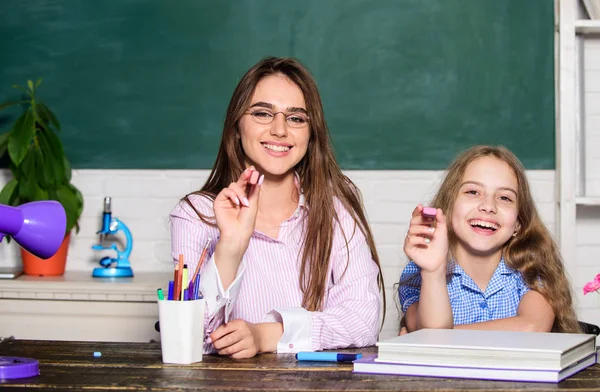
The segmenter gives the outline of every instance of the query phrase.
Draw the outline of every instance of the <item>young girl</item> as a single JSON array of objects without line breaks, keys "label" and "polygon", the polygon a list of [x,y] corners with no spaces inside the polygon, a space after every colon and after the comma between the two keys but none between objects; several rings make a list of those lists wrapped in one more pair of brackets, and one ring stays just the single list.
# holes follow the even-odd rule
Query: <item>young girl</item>
[{"label": "young girl", "polygon": [[423,205],[419,205],[414,209],[403,249],[411,261],[405,268],[400,279],[399,294],[402,310],[405,314],[405,327],[408,332],[423,328],[493,329],[502,330],[580,332],[572,305],[571,292],[558,249],[540,218],[534,204],[523,167],[518,158],[504,147],[476,146],[465,151],[451,164],[446,177],[431,205],[438,209],[434,220],[422,216]]},{"label": "young girl", "polygon": [[309,71],[296,60],[288,58],[266,58],[247,71],[235,89],[226,114],[221,143],[215,164],[205,185],[198,191],[184,197],[171,213],[172,233],[172,256],[176,261],[181,253],[190,270],[194,270],[207,239],[212,239],[209,248],[211,257],[201,268],[201,290],[207,305],[205,320],[205,352],[216,352],[236,358],[251,357],[261,352],[290,352],[373,345],[377,338],[380,319],[380,303],[383,281],[378,257],[358,189],[341,171],[335,160],[317,87]]}]

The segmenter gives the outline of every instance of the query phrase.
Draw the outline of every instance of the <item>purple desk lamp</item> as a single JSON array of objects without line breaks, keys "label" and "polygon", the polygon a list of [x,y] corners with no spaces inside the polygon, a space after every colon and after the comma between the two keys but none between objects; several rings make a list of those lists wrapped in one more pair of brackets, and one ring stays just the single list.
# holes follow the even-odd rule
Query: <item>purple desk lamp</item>
[{"label": "purple desk lamp", "polygon": [[11,207],[6,205],[0,204],[0,242],[6,234],[10,236],[22,247],[33,254],[43,259],[47,259],[55,254],[64,239],[66,227],[66,215],[63,207],[58,201],[38,201],[21,205],[17,207]]},{"label": "purple desk lamp", "polygon": [[[66,227],[66,215],[63,207],[58,201],[37,201],[14,207],[0,204],[0,242],[6,234],[11,236],[19,245],[31,253],[43,259],[47,259],[55,254],[64,239]],[[31,358],[11,357],[0,356],[0,380],[30,377],[39,375],[39,365],[37,360]]]}]

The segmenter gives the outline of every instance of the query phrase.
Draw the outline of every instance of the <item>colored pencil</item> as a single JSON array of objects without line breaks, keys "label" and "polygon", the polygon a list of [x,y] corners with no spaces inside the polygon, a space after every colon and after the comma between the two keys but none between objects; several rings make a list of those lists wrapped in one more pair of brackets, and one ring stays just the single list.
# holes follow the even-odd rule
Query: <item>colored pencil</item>
[{"label": "colored pencil", "polygon": [[194,273],[191,279],[191,282],[195,282],[196,278],[197,277],[204,262],[206,257],[211,240],[209,237],[202,252],[197,265]]},{"label": "colored pencil", "polygon": [[182,278],[184,262],[184,258],[182,254],[180,254],[179,257],[179,262],[177,266],[176,267],[175,290],[175,297],[174,295],[175,300],[180,300],[182,293],[183,289],[181,282],[182,282]]}]

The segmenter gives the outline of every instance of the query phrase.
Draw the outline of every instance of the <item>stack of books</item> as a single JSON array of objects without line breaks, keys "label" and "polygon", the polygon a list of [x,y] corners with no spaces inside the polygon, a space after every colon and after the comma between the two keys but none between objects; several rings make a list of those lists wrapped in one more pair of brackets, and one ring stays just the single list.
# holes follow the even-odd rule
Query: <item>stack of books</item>
[{"label": "stack of books", "polygon": [[523,332],[433,329],[423,329],[415,332],[378,342],[378,355],[365,357],[354,362],[354,372],[437,377],[542,382],[558,382],[596,363],[596,335],[580,334]]}]

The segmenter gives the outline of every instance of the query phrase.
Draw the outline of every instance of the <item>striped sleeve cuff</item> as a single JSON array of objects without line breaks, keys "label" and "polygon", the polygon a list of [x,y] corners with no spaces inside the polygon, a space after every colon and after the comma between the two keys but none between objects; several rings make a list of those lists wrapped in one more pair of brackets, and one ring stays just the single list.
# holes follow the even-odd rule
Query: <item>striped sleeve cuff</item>
[{"label": "striped sleeve cuff", "polygon": [[201,291],[206,302],[208,318],[212,318],[218,313],[220,309],[225,308],[224,322],[227,323],[233,307],[239,292],[246,264],[244,258],[238,268],[235,280],[231,284],[227,290],[224,290],[213,255],[207,263],[206,267],[203,268],[201,278]]}]

